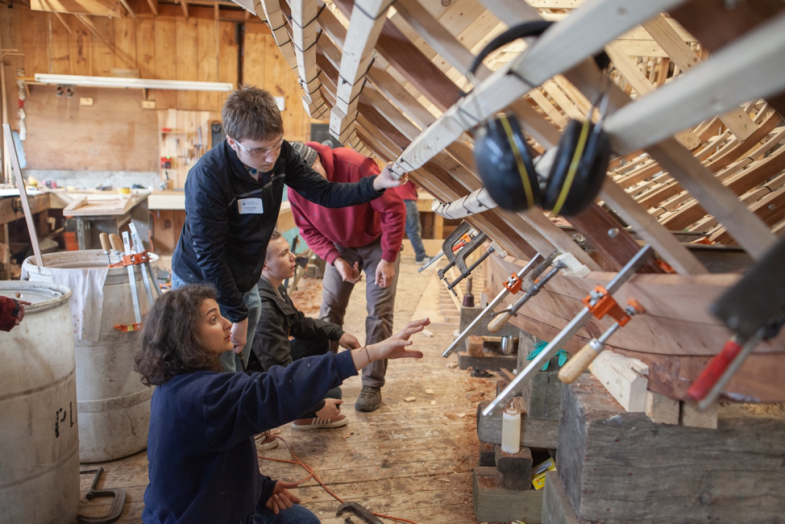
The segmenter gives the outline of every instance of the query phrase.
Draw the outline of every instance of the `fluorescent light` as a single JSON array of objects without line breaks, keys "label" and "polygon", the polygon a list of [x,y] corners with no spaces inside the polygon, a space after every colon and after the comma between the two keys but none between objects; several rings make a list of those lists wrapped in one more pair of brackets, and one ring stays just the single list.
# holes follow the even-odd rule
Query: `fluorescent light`
[{"label": "fluorescent light", "polygon": [[234,89],[233,84],[212,82],[163,80],[116,77],[82,76],[75,75],[35,74],[35,80],[40,83],[58,85],[68,85],[90,87],[130,88],[149,89],[209,91],[230,91]]}]

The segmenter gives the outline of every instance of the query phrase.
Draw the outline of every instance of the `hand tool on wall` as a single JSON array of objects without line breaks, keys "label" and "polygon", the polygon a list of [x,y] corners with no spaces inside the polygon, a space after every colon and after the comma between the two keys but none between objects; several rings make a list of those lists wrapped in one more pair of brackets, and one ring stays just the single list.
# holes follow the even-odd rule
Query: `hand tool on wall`
[{"label": "hand tool on wall", "polygon": [[565,327],[509,384],[497,397],[486,406],[482,413],[486,416],[492,413],[498,405],[506,405],[508,399],[524,380],[530,379],[537,370],[556,353],[561,346],[578,332],[593,316],[600,315],[596,318],[602,318],[607,312],[603,306],[609,304],[606,297],[610,297],[646,262],[653,252],[651,246],[645,245],[619,272],[606,288],[598,286],[584,299],[585,306],[578,315],[571,320]]},{"label": "hand tool on wall", "polygon": [[336,516],[341,516],[346,512],[352,513],[361,519],[367,524],[383,524],[381,520],[368,510],[356,502],[349,502],[344,502],[340,504],[336,512]]},{"label": "hand tool on wall", "polygon": [[487,251],[470,269],[466,265],[466,258],[479,248],[488,238],[485,233],[479,232],[455,255],[455,265],[461,272],[459,276],[452,283],[448,283],[445,275],[443,279],[447,285],[447,289],[457,296],[457,292],[453,288],[478,265],[490,255]]},{"label": "hand tool on wall", "polygon": [[126,499],[126,492],[121,489],[107,489],[97,490],[96,488],[100,477],[104,470],[102,466],[97,469],[81,471],[80,474],[96,473],[90,487],[85,497],[89,502],[96,498],[112,497],[113,499],[111,507],[108,514],[96,517],[90,516],[77,515],[76,520],[77,524],[110,524],[117,521],[120,517],[124,507]]},{"label": "hand tool on wall", "polygon": [[492,333],[496,333],[508,322],[511,317],[515,316],[520,309],[528,300],[537,295],[544,285],[565,267],[562,263],[558,263],[541,279],[538,278],[552,263],[558,252],[554,252],[546,259],[527,277],[526,281],[531,283],[527,288],[525,294],[514,304],[502,311],[493,313],[494,318],[488,325],[488,331]]},{"label": "hand tool on wall", "polygon": [[759,342],[777,336],[785,320],[785,239],[781,239],[776,245],[748,270],[742,278],[722,295],[711,307],[711,311],[722,320],[735,334],[709,363],[688,390],[687,395],[698,403],[698,409],[703,410],[710,406],[719,396],[725,386]]},{"label": "hand tool on wall", "polygon": [[109,236],[110,243],[112,247],[114,254],[122,258],[122,254],[124,250],[122,241],[116,234],[112,233]]},{"label": "hand tool on wall", "polygon": [[516,273],[513,273],[504,284],[503,288],[500,292],[488,305],[464,330],[459,336],[445,351],[442,356],[446,358],[450,356],[456,349],[462,345],[468,336],[470,336],[474,329],[484,321],[504,299],[510,293],[514,294],[520,291],[523,279],[542,259],[541,255],[537,254],[528,264]]},{"label": "hand tool on wall", "polygon": [[561,381],[566,384],[571,384],[581,375],[604,349],[607,341],[619,328],[625,326],[634,315],[645,313],[644,309],[637,301],[630,299],[626,308],[621,308],[612,296],[607,295],[605,300],[613,302],[609,306],[610,310],[606,314],[614,318],[615,323],[598,338],[592,338],[585,346],[569,359],[559,371],[558,376]]},{"label": "hand tool on wall", "polygon": [[111,249],[111,245],[109,240],[109,236],[103,232],[99,236],[100,242],[104,253],[107,257],[108,265],[112,265],[110,254]]}]

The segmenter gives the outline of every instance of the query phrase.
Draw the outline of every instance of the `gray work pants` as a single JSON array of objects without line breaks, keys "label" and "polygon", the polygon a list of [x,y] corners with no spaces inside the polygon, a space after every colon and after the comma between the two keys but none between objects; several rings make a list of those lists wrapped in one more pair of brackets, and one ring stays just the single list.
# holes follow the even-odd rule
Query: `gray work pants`
[{"label": "gray work pants", "polygon": [[[399,273],[400,255],[395,258],[395,275],[390,286],[383,289],[374,284],[377,265],[381,261],[382,251],[380,239],[365,246],[354,248],[336,246],[342,258],[352,265],[358,261],[360,269],[365,271],[366,285],[367,316],[365,324],[366,332],[366,344],[373,344],[384,340],[392,336],[394,303]],[[328,264],[325,269],[323,281],[323,296],[319,318],[343,327],[346,309],[355,284],[344,282],[336,267]],[[362,386],[382,387],[385,382],[385,374],[387,366],[387,359],[371,363],[362,370]],[[338,350],[337,342],[333,342],[330,348],[334,351]]]}]

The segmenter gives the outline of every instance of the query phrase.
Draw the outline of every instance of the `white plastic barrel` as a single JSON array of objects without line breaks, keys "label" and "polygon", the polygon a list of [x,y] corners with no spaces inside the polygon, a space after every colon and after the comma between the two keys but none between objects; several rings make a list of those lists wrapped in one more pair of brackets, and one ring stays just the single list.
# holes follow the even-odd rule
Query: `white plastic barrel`
[{"label": "white plastic barrel", "polygon": [[26,309],[24,321],[9,332],[0,331],[0,453],[0,523],[71,524],[77,515],[80,494],[78,426],[74,354],[71,315],[68,303],[71,293],[68,288],[50,283],[3,281],[0,285],[0,295],[32,302]]},{"label": "white plastic barrel", "polygon": [[[80,463],[111,461],[146,449],[150,412],[150,401],[153,390],[141,384],[139,374],[134,371],[134,354],[138,346],[140,332],[121,332],[114,329],[115,324],[134,324],[134,312],[127,267],[109,269],[103,289],[103,305],[100,317],[100,334],[96,343],[82,340],[75,334],[74,338],[80,442],[79,449]],[[52,269],[90,272],[108,267],[106,255],[100,249],[71,252],[61,252],[43,255],[44,267],[36,266],[33,256],[24,261],[23,270],[31,281],[52,281]],[[150,309],[139,266],[135,270],[137,292],[142,316]],[[153,254],[151,264],[154,271],[159,257]]]}]

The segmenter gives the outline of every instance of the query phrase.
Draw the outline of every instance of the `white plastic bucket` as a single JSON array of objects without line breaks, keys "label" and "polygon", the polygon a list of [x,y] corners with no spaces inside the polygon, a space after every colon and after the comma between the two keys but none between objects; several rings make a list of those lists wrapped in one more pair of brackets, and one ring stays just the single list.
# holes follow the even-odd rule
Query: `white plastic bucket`
[{"label": "white plastic bucket", "polygon": [[3,281],[0,285],[0,295],[32,302],[26,309],[23,322],[9,332],[0,331],[0,421],[0,523],[71,524],[77,515],[80,495],[78,426],[73,331],[68,303],[71,293],[68,288],[50,283]]},{"label": "white plastic bucket", "polygon": [[[96,343],[74,338],[80,441],[80,463],[111,461],[146,449],[150,412],[150,401],[153,390],[141,384],[139,375],[134,370],[133,356],[138,346],[139,332],[121,332],[114,329],[116,324],[131,324],[135,321],[127,267],[109,269],[103,289],[103,305],[100,317],[100,335]],[[82,271],[107,269],[107,257],[100,249],[71,252],[61,252],[43,255],[44,268],[37,266],[32,256],[24,261],[23,270],[31,281],[52,282],[52,269]],[[137,292],[142,316],[148,311],[148,301],[139,265],[135,269]],[[152,255],[151,265],[155,268],[159,257]]]}]

